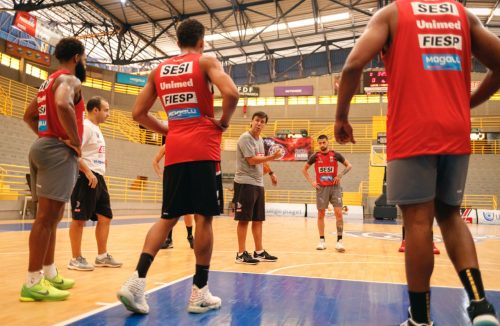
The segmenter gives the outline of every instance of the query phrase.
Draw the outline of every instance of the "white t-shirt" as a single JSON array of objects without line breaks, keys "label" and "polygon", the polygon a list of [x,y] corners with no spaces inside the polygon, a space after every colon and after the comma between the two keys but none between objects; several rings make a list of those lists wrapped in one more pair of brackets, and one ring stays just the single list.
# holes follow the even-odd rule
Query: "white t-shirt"
[{"label": "white t-shirt", "polygon": [[105,141],[100,128],[89,120],[85,118],[84,123],[84,127],[82,139],[82,158],[87,165],[92,171],[97,173],[101,175],[105,175]]}]

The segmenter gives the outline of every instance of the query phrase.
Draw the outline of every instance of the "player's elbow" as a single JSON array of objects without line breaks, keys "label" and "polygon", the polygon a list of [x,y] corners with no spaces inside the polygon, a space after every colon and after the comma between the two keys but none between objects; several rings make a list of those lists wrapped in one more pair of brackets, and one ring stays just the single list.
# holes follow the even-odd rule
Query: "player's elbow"
[{"label": "player's elbow", "polygon": [[235,105],[238,103],[239,98],[239,94],[237,90],[238,89],[232,89],[227,91],[223,94],[222,94],[225,101],[227,101],[232,104]]}]

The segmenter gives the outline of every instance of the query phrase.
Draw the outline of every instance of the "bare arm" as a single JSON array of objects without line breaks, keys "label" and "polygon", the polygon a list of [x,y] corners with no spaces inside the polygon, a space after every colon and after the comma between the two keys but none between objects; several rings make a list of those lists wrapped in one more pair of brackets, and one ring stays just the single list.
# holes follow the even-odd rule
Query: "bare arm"
[{"label": "bare arm", "polygon": [[268,173],[271,179],[272,185],[275,186],[277,185],[278,181],[276,174],[272,171],[268,163],[266,161],[263,165],[264,175]]},{"label": "bare arm", "polygon": [[63,75],[58,78],[54,86],[55,89],[54,94],[55,104],[59,121],[69,137],[69,145],[79,148],[81,143],[78,133],[77,123],[75,109],[75,103],[81,100],[81,81],[72,75]]},{"label": "bare arm", "polygon": [[88,186],[93,189],[96,188],[98,181],[95,175],[94,174],[82,158],[80,158],[79,161],[79,170],[83,172],[89,181]]},{"label": "bare arm", "polygon": [[210,81],[218,88],[222,96],[222,116],[219,121],[220,125],[225,130],[229,125],[230,120],[236,108],[239,98],[239,94],[236,86],[230,76],[225,73],[219,61],[215,58],[203,55],[200,59],[200,65]]},{"label": "bare arm", "polygon": [[28,125],[33,132],[37,135],[38,135],[38,128],[39,114],[38,110],[37,97],[35,97],[30,103],[27,108],[24,114],[23,119]]},{"label": "bare arm", "polygon": [[165,152],[165,146],[163,145],[158,152],[154,158],[152,162],[153,168],[158,176],[161,178],[163,175],[163,173],[160,166],[160,162],[164,156]]},{"label": "bare arm", "polygon": [[338,177],[341,178],[345,175],[346,175],[350,170],[351,172],[352,166],[348,160],[346,160],[342,163],[345,167],[345,168],[342,172],[338,174]]},{"label": "bare arm", "polygon": [[466,10],[469,21],[471,37],[472,52],[475,57],[489,69],[488,73],[479,86],[471,95],[470,104],[471,108],[475,107],[487,100],[499,89],[500,85],[500,40],[496,36],[486,29],[483,26],[477,17],[467,10]]},{"label": "bare arm", "polygon": [[140,124],[148,129],[164,135],[168,134],[168,127],[161,123],[162,122],[148,112],[155,102],[157,97],[156,89],[154,79],[156,68],[149,74],[148,79],[146,84],[137,97],[132,112],[132,116],[134,120]]},{"label": "bare arm", "polygon": [[248,164],[251,165],[256,165],[260,164],[277,159],[278,158],[281,156],[281,152],[279,151],[277,151],[272,154],[274,155],[263,156],[259,156],[247,157],[245,158]]},{"label": "bare arm", "polygon": [[363,68],[377,53],[381,52],[388,40],[390,35],[390,27],[389,27],[391,11],[395,10],[394,3],[378,11],[370,20],[364,32],[348,57],[343,68],[339,88],[339,94],[336,114],[335,133],[336,141],[342,144],[350,142],[355,143],[352,132],[352,128],[348,122],[348,118],[350,102],[358,87]]},{"label": "bare arm", "polygon": [[310,184],[315,188],[317,188],[317,185],[315,180],[313,180],[308,171],[311,165],[307,163],[306,163],[303,168],[302,171],[303,174],[306,179],[309,183]]}]

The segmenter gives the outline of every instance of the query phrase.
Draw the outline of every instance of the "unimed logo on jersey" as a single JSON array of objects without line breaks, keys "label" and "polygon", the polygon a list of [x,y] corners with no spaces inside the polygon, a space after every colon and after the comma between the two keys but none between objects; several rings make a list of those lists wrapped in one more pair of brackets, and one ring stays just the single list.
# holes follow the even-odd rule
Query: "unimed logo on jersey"
[{"label": "unimed logo on jersey", "polygon": [[459,50],[462,50],[462,38],[460,35],[448,34],[419,34],[418,36],[420,48],[451,48]]},{"label": "unimed logo on jersey", "polygon": [[450,2],[442,3],[437,3],[433,4],[431,3],[415,2],[411,3],[414,15],[450,15],[459,16],[459,12],[457,7],[455,3]]},{"label": "unimed logo on jersey", "polygon": [[191,74],[193,69],[193,62],[191,61],[189,62],[184,62],[180,64],[165,64],[161,69],[160,77],[171,76],[178,76],[186,74]]},{"label": "unimed logo on jersey", "polygon": [[461,63],[461,59],[459,55],[455,54],[423,54],[422,57],[424,68],[424,70],[449,70],[460,71],[462,70]]},{"label": "unimed logo on jersey", "polygon": [[184,92],[182,93],[178,93],[168,94],[163,96],[163,102],[165,106],[173,105],[178,104],[198,104],[196,94],[195,92]]}]

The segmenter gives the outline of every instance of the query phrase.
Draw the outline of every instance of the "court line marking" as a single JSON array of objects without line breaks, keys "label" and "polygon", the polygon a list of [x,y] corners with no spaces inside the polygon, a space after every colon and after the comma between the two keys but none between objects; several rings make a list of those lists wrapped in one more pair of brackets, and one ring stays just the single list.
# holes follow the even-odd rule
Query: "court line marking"
[{"label": "court line marking", "polygon": [[[85,318],[109,309],[122,305],[123,304],[119,301],[113,303],[107,304],[104,306],[76,316],[58,323],[54,324],[54,326],[63,326],[72,323],[76,322]],[[148,294],[155,292],[161,289],[169,286],[183,281],[192,277],[192,275],[189,275],[167,283],[161,286],[153,288],[144,293]],[[99,305],[99,302],[95,303]]]}]

